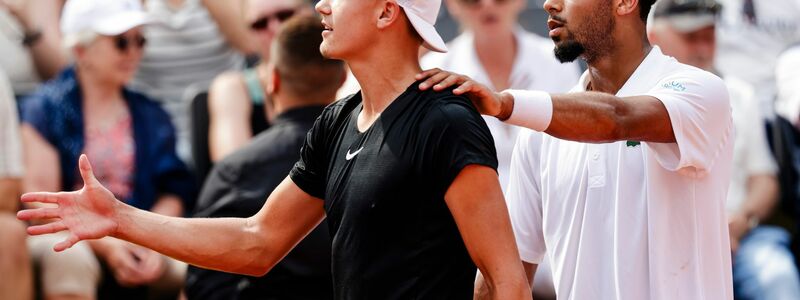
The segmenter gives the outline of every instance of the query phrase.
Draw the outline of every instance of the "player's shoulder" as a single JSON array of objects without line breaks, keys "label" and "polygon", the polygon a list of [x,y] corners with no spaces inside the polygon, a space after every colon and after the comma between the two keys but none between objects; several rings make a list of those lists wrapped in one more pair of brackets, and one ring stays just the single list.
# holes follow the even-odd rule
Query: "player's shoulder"
[{"label": "player's shoulder", "polygon": [[454,87],[440,91],[433,91],[431,90],[423,91],[423,101],[427,102],[428,117],[431,118],[449,120],[458,120],[466,118],[480,118],[480,114],[469,99],[465,96],[461,95],[456,95],[453,93]]}]

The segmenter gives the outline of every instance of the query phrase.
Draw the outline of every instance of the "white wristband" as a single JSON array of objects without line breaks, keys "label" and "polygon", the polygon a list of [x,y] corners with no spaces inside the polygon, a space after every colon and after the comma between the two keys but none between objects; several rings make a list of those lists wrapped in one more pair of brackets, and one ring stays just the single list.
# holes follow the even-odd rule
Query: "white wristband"
[{"label": "white wristband", "polygon": [[552,99],[549,93],[540,91],[510,90],[506,90],[507,93],[511,94],[514,99],[514,105],[513,110],[510,116],[505,122],[506,123],[523,127],[529,128],[536,131],[545,131],[551,123],[553,111]]}]

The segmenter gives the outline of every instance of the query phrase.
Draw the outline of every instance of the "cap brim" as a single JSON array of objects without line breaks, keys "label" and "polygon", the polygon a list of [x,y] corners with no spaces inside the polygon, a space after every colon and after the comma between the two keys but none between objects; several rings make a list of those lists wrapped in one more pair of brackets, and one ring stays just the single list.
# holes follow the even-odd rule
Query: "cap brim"
[{"label": "cap brim", "polygon": [[440,52],[444,53],[448,51],[445,43],[441,37],[436,30],[435,27],[413,13],[406,13],[407,16],[410,22],[417,32],[422,38],[424,41],[423,46],[428,49],[433,51]]},{"label": "cap brim", "polygon": [[684,33],[693,32],[705,28],[709,26],[715,25],[716,21],[716,16],[712,15],[683,14],[681,15],[677,15],[666,17],[666,19],[672,26],[676,30]]},{"label": "cap brim", "polygon": [[126,12],[128,13],[119,14],[105,18],[94,24],[92,30],[99,34],[112,36],[121,34],[136,27],[153,23],[153,21],[146,13],[140,12]]}]

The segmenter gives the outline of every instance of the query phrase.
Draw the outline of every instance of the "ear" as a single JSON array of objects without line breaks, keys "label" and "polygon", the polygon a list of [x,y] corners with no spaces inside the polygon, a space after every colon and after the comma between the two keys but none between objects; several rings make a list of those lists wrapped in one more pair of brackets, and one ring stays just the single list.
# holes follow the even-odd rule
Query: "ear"
[{"label": "ear", "polygon": [[399,21],[402,8],[394,1],[382,1],[383,3],[381,13],[378,19],[377,25],[379,29],[384,29],[388,28],[398,20]]},{"label": "ear", "polygon": [[614,2],[616,14],[620,16],[624,16],[632,14],[636,14],[637,19],[638,17],[639,10],[638,8],[640,0],[615,0]]},{"label": "ear", "polygon": [[277,69],[272,63],[267,66],[268,70],[268,79],[266,85],[266,93],[269,95],[273,95],[277,94],[280,90],[281,86],[281,80],[280,75]]}]

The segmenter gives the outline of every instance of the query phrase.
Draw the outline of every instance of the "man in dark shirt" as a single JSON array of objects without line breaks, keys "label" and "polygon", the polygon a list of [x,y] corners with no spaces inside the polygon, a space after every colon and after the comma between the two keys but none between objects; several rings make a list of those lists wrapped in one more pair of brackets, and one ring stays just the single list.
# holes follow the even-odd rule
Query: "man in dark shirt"
[{"label": "man in dark shirt", "polygon": [[[277,34],[267,66],[271,83],[267,92],[273,108],[270,115],[265,117],[271,120],[272,126],[257,136],[248,144],[216,164],[205,182],[196,207],[195,217],[248,217],[254,215],[263,206],[268,195],[277,187],[300,157],[299,149],[303,146],[306,134],[325,107],[332,102],[346,75],[343,62],[323,58],[319,51],[322,26],[317,18],[303,17],[287,23]],[[261,277],[253,277],[210,270],[189,266],[185,290],[189,299],[320,299],[333,299],[332,289],[330,240],[327,226],[324,222],[315,229],[266,275]]]},{"label": "man in dark shirt", "polygon": [[60,251],[81,240],[109,235],[131,241],[202,267],[249,274],[262,274],[268,271],[327,216],[332,242],[333,295],[337,299],[471,299],[476,266],[486,279],[487,297],[494,299],[530,299],[531,293],[520,260],[497,175],[495,151],[489,130],[467,98],[453,95],[451,91],[420,91],[414,77],[421,72],[418,57],[420,45],[439,52],[446,48],[433,27],[442,0],[322,0],[316,5],[325,26],[320,50],[325,57],[345,60],[363,90],[326,108],[308,134],[299,161],[286,179],[275,189],[261,210],[251,218],[180,219],[164,217],[131,208],[115,200],[94,178],[87,157],[79,159],[86,186],[83,190],[69,193],[35,193],[22,196],[24,202],[58,203],[58,208],[20,211],[18,217],[25,220],[56,216],[64,221],[52,225],[29,227],[31,235],[69,230],[70,238],[54,247]]}]

